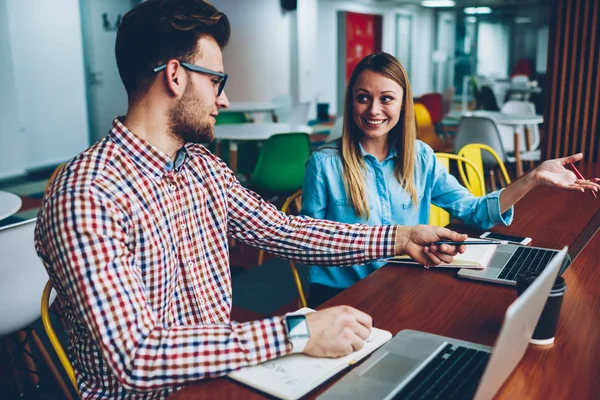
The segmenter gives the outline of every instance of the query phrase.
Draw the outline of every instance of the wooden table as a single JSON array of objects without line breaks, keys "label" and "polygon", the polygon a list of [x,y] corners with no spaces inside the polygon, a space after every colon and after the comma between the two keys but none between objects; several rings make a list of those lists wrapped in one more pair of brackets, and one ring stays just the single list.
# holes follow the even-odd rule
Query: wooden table
[{"label": "wooden table", "polygon": [[[564,245],[571,245],[583,230],[592,238],[574,260],[564,275],[567,286],[555,343],[549,346],[529,346],[522,360],[497,395],[496,399],[596,399],[600,390],[600,280],[600,199],[595,199],[588,193],[560,191],[547,188],[538,188],[528,194],[515,206],[515,219],[512,226],[494,229],[494,231],[532,237],[534,246],[560,248]],[[373,317],[375,326],[395,333],[404,329],[415,329],[492,346],[499,332],[506,309],[517,296],[514,287],[458,279],[453,271],[442,271],[396,265],[383,267],[319,308],[347,304],[369,313]],[[264,395],[224,378],[194,383],[172,395],[169,399],[264,399]],[[600,176],[600,164],[580,163],[578,167],[585,177]],[[335,379],[327,385],[311,393],[309,398],[314,398],[333,383]],[[596,226],[589,226],[590,221]]]}]

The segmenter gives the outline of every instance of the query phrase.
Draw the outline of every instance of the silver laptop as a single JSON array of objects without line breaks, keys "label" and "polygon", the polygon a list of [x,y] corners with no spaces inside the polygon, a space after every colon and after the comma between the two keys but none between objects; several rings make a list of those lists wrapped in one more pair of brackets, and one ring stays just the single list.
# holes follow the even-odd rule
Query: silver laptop
[{"label": "silver laptop", "polygon": [[523,356],[546,301],[566,254],[566,247],[555,255],[537,279],[507,309],[503,325],[494,348],[427,333],[410,330],[402,330],[389,342],[376,351],[361,365],[350,372],[320,396],[319,400],[344,399],[419,399],[430,398],[451,399],[492,399]]},{"label": "silver laptop", "polygon": [[458,276],[465,278],[492,282],[515,286],[517,277],[521,273],[528,271],[539,273],[547,266],[550,261],[559,251],[553,249],[507,244],[509,245],[498,245],[486,269],[469,269],[463,268],[458,271]]},{"label": "silver laptop", "polygon": [[[539,272],[544,269],[554,255],[558,253],[558,250],[545,248],[514,245],[499,245],[497,248],[487,268],[482,270],[466,269],[459,270],[458,276],[468,279],[480,280],[509,285],[516,285],[516,276],[525,269]],[[600,213],[596,213],[590,220],[568,248],[568,253],[559,272],[559,276],[566,270],[571,260],[573,260],[592,238],[596,232],[600,231]]]}]

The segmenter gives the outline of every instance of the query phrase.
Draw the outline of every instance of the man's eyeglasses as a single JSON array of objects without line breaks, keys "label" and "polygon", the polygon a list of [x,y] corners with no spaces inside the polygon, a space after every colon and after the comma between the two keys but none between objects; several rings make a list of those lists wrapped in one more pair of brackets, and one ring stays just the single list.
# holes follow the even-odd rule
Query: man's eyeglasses
[{"label": "man's eyeglasses", "polygon": [[[219,77],[220,79],[217,93],[217,97],[220,96],[224,89],[228,76],[228,74],[212,70],[205,68],[192,64],[184,62],[180,62],[180,65],[189,70],[196,72]],[[163,70],[166,68],[166,64],[164,64],[154,68],[153,70],[155,73]]]}]

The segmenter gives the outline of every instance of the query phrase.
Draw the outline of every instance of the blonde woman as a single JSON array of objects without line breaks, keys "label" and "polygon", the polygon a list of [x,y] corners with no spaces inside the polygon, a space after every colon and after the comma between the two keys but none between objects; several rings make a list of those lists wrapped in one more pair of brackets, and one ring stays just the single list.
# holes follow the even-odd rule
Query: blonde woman
[{"label": "blonde woman", "polygon": [[[368,55],[356,67],[349,81],[345,101],[344,124],[342,138],[322,146],[312,154],[307,164],[303,190],[302,213],[311,217],[350,223],[361,223],[371,225],[405,225],[428,224],[431,203],[448,211],[453,217],[486,230],[496,224],[510,225],[513,217],[513,205],[532,188],[538,185],[548,185],[581,191],[585,189],[598,190],[599,184],[589,181],[581,181],[563,165],[582,159],[580,154],[560,159],[547,161],[505,189],[480,197],[474,197],[437,161],[431,148],[417,139],[411,87],[405,69],[394,57],[386,53]],[[310,267],[309,306],[315,307],[385,264],[375,261],[361,266],[325,268],[314,266]]]}]

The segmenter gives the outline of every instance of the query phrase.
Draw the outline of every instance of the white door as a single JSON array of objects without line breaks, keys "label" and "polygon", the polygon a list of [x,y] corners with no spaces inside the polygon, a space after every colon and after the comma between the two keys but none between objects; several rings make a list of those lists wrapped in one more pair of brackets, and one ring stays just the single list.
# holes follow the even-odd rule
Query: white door
[{"label": "white door", "polygon": [[111,126],[112,119],[119,115],[124,115],[127,110],[127,95],[118,72],[114,51],[118,24],[122,16],[133,7],[142,1],[140,0],[82,0],[82,12],[86,77],[91,141],[93,143],[105,136]]}]

